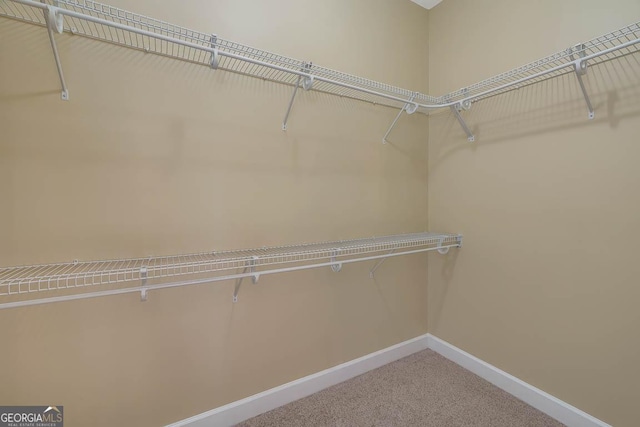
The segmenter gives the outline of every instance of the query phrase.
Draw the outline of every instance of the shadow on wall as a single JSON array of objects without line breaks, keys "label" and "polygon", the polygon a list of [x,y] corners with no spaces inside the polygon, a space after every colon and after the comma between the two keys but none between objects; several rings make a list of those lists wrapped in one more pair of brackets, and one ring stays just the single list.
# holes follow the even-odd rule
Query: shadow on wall
[{"label": "shadow on wall", "polygon": [[[298,91],[286,133],[280,129],[292,92],[292,87],[118,46],[70,34],[56,35],[71,101],[60,101],[59,82],[46,29],[0,18],[0,57],[0,74],[9,78],[0,80],[0,128],[4,129],[0,147],[2,190],[10,194],[0,230],[6,241],[21,242],[24,252],[12,247],[13,258],[2,257],[8,265],[52,262],[80,258],[106,259],[210,250],[212,241],[224,249],[359,237],[373,233],[392,234],[424,228],[427,202],[414,196],[426,190],[428,116],[404,117],[393,133],[394,146],[381,144],[381,139],[398,110],[312,91]],[[51,248],[51,254],[35,255],[29,247]],[[52,247],[60,239],[67,249]]]},{"label": "shadow on wall", "polygon": [[[470,111],[463,113],[463,117],[476,136],[476,143],[467,143],[466,138],[454,116],[449,111],[435,114],[431,117],[432,129],[439,129],[432,136],[433,160],[432,167],[437,168],[439,163],[459,149],[475,149],[479,143],[483,145],[511,141],[520,138],[554,132],[560,130],[591,126],[596,122],[607,122],[611,128],[616,128],[621,120],[640,115],[640,56],[631,54],[611,61],[600,63],[589,68],[586,78],[587,90],[595,110],[595,120],[588,120],[586,104],[574,73],[570,73],[474,103]],[[454,141],[461,143],[452,145],[439,144],[443,141]]]},{"label": "shadow on wall", "polygon": [[[337,173],[351,173],[359,163],[334,155],[346,143],[366,147],[377,147],[397,110],[377,104],[351,100],[347,89],[342,97],[314,91],[298,90],[289,120],[289,130],[283,133],[280,127],[293,91],[291,86],[224,70],[213,70],[208,66],[120,47],[111,43],[65,34],[56,37],[73,105],[62,104],[50,109],[48,113],[58,127],[68,127],[69,110],[80,107],[83,120],[75,120],[74,126],[87,122],[97,123],[102,137],[110,143],[88,145],[80,139],[75,140],[75,150],[83,151],[87,158],[102,163],[108,158],[117,163],[150,161],[150,167],[170,168],[172,162],[188,149],[183,145],[187,140],[193,145],[209,145],[213,143],[244,145],[243,150],[236,150],[239,156],[203,156],[201,152],[190,160],[194,166],[203,168],[218,167],[281,170],[284,165],[263,161],[261,150],[268,149],[268,144],[258,144],[252,139],[274,138],[291,148],[288,166],[298,169],[297,143],[302,139],[316,139],[322,146],[321,154],[334,159],[324,163],[323,172],[328,165]],[[4,19],[0,23],[0,32],[7,35],[7,40],[29,54],[22,65],[29,69],[40,68],[39,73],[30,73],[22,78],[33,82],[33,92],[25,94],[24,85],[0,91],[0,101],[22,105],[26,101],[59,101],[58,79],[45,28]],[[420,114],[409,119],[403,118],[402,123],[394,129],[395,151],[410,162],[414,173],[422,173],[425,154],[422,148],[403,143],[425,127],[426,118]],[[220,136],[219,129],[230,125],[240,131],[252,134],[232,141]],[[121,131],[122,127],[138,131],[135,144],[124,142],[129,136]],[[153,140],[153,147],[135,150],[145,140]],[[250,74],[251,67],[236,69]],[[306,168],[307,172],[322,173],[314,168]],[[372,151],[361,155],[370,157],[376,155]],[[354,107],[361,115],[353,116]],[[370,132],[353,132],[353,128]],[[260,151],[248,154],[257,147]],[[202,139],[193,135],[207,135]],[[184,105],[186,97],[190,105]]]},{"label": "shadow on wall", "polygon": [[437,268],[441,271],[439,276],[442,280],[435,281],[429,284],[429,299],[432,301],[437,301],[437,304],[430,303],[429,308],[433,316],[429,319],[435,319],[434,325],[430,325],[430,330],[437,327],[438,320],[441,318],[441,314],[445,303],[447,300],[447,294],[455,271],[455,267],[459,253],[459,249],[454,250],[450,250],[444,257],[443,261],[433,264],[428,268]]}]

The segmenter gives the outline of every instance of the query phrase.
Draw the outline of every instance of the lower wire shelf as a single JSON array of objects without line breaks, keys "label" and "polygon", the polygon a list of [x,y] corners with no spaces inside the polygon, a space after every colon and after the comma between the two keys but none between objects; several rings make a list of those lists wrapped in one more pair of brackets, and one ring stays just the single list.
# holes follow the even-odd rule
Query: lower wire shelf
[{"label": "lower wire shelf", "polygon": [[[235,280],[233,302],[237,302],[239,289],[244,278],[251,278],[255,284],[261,275],[287,272],[329,266],[335,273],[341,270],[343,264],[371,260],[380,260],[371,270],[370,277],[386,258],[436,250],[444,255],[451,248],[460,248],[462,244],[462,235],[424,232],[371,238],[253,249],[128,259],[62,263],[0,268],[0,309],[136,292],[141,292],[141,300],[146,300],[149,290],[207,283],[226,280]],[[176,281],[177,276],[184,280]]]}]

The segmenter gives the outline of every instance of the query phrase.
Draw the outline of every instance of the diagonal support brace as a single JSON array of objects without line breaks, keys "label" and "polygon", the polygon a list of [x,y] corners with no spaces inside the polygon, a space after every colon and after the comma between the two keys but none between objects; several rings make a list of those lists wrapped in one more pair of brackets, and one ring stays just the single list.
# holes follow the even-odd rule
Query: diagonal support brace
[{"label": "diagonal support brace", "polygon": [[[588,111],[588,116],[589,120],[595,119],[595,112],[592,105],[589,97],[581,74],[577,72],[577,69],[583,66],[576,63],[576,75],[580,86],[584,96]],[[582,61],[581,64],[586,64],[586,62]]]},{"label": "diagonal support brace", "polygon": [[[260,274],[255,273],[255,269],[256,261],[259,257],[255,256],[251,258],[253,259],[248,260],[246,265],[243,270],[242,274],[253,273],[252,276],[252,283],[255,284],[258,282]],[[232,299],[234,303],[238,301],[238,294],[244,277],[240,277],[236,279],[234,290],[233,299]]]},{"label": "diagonal support brace", "polygon": [[414,104],[413,102],[417,94],[417,92],[411,96],[408,103],[405,104],[401,110],[400,110],[382,139],[382,143],[385,144],[388,142],[387,139],[388,136],[396,124],[403,112],[405,111],[409,114],[413,114],[417,109],[417,104]]},{"label": "diagonal support brace", "polygon": [[282,130],[285,131],[287,130],[287,123],[294,101],[298,89],[300,85],[300,83],[302,76],[298,76],[298,78],[291,98],[283,121],[282,126]]},{"label": "diagonal support brace", "polygon": [[574,46],[571,50],[572,52],[577,52],[578,59],[574,57],[573,53],[570,56],[573,61],[574,59],[574,67],[576,75],[578,81],[587,105],[588,112],[588,116],[589,120],[593,120],[595,116],[595,112],[587,92],[586,87],[584,83],[583,78],[587,71],[587,61],[583,59],[586,55],[586,46],[583,44]]},{"label": "diagonal support brace", "polygon": [[[54,35],[54,31],[59,34],[63,32],[63,16],[57,12],[58,8],[53,6],[48,6],[43,12],[52,49],[62,89],[61,96],[61,100],[69,100],[69,96],[59,55]],[[54,0],[54,4],[55,6],[58,2]]]},{"label": "diagonal support brace", "polygon": [[471,106],[471,102],[467,99],[466,101],[460,102],[450,107],[455,116],[462,128],[466,134],[469,142],[475,142],[475,137],[470,129],[462,117],[460,111],[463,109],[468,110]]},{"label": "diagonal support brace", "polygon": [[[370,271],[369,277],[372,279],[374,278],[375,271],[386,261],[387,257],[383,258],[382,258],[376,262]],[[389,255],[393,254],[396,250],[394,249],[389,252]]]},{"label": "diagonal support brace", "polygon": [[[282,124],[282,130],[285,131],[287,130],[287,125],[288,119],[298,90],[302,81],[302,86],[304,90],[310,90],[313,85],[313,76],[311,75],[306,76],[303,81],[303,76],[299,75],[296,83]],[[301,70],[304,72],[310,73],[312,64],[310,63],[305,63]]]}]

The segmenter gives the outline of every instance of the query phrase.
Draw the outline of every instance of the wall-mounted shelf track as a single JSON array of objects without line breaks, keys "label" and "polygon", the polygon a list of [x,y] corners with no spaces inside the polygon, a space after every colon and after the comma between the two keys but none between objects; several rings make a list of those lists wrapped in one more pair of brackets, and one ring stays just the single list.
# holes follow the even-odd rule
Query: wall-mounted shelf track
[{"label": "wall-mounted shelf track", "polygon": [[[329,267],[337,273],[345,264],[431,251],[437,251],[444,254],[451,248],[462,247],[462,236],[453,234],[423,233],[399,235],[290,246],[268,247],[253,249],[202,253],[182,255],[99,261],[77,262],[0,268],[0,309],[110,295],[135,292],[140,292],[142,300],[146,300],[149,290],[207,283],[226,280],[237,280],[233,297],[235,303],[243,278],[251,278],[255,283],[263,275],[323,267]],[[371,278],[379,264],[372,268]],[[175,281],[179,276],[185,280]]]},{"label": "wall-mounted shelf track", "polygon": [[474,102],[551,78],[574,72],[584,96],[590,120],[595,115],[583,77],[587,72],[588,66],[637,52],[640,41],[640,23],[633,24],[525,65],[439,97],[432,96],[323,67],[311,62],[295,59],[220,38],[215,34],[191,30],[149,17],[89,0],[1,0],[0,5],[0,16],[11,18],[48,27],[62,89],[62,99],[69,100],[69,94],[55,40],[55,33],[67,32],[127,47],[204,65],[216,69],[226,70],[293,86],[294,90],[286,111],[282,125],[283,130],[287,130],[287,122],[299,87],[388,106],[399,109],[399,113],[382,139],[384,143],[403,111],[409,114],[447,108],[451,110],[467,135],[469,141],[475,140],[472,130],[465,122],[462,113],[470,108]]}]

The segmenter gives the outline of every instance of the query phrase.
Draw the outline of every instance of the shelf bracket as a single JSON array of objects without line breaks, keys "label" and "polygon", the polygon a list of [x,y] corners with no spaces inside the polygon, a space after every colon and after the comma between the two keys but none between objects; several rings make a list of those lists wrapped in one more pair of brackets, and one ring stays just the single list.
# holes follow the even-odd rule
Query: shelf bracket
[{"label": "shelf bracket", "polygon": [[467,136],[467,140],[470,142],[475,142],[475,137],[471,130],[466,123],[460,113],[463,110],[469,110],[471,107],[471,100],[464,100],[466,101],[459,102],[454,105],[450,107],[456,118]]},{"label": "shelf bracket", "polygon": [[[312,89],[313,83],[313,76],[311,75],[304,77],[304,81],[302,75],[299,75],[296,82],[285,116],[283,120],[282,126],[282,130],[285,131],[287,130],[287,124],[290,113],[298,90],[302,80],[303,89],[308,90]],[[310,73],[312,63],[305,63],[302,68],[301,71],[308,73]]]},{"label": "shelf bracket", "polygon": [[[574,62],[574,67],[576,75],[578,81],[587,105],[588,112],[588,116],[589,120],[594,119],[595,113],[589,97],[584,83],[583,78],[587,71],[587,61],[583,59],[586,55],[586,46],[583,44],[579,44],[569,49],[572,53],[569,55]],[[573,52],[577,53],[577,58],[575,58]]]},{"label": "shelf bracket", "polygon": [[220,57],[217,45],[217,35],[213,34],[210,37],[210,43],[211,47],[213,50],[211,54],[210,62],[210,66],[213,70],[218,69],[220,61]]},{"label": "shelf bracket", "polygon": [[[380,259],[374,264],[374,265],[370,271],[369,277],[372,279],[374,279],[374,275],[376,270],[386,261],[387,257],[385,257]],[[394,249],[389,252],[389,255],[393,254],[396,250]]]},{"label": "shelf bracket", "polygon": [[437,251],[438,253],[442,255],[446,255],[449,251],[450,247],[442,247],[442,246],[444,242],[444,237],[441,237],[438,242]]},{"label": "shelf bracket", "polygon": [[62,90],[61,95],[61,100],[69,100],[69,96],[59,55],[54,35],[54,31],[59,34],[63,32],[64,26],[63,15],[59,14],[57,6],[59,2],[56,0],[53,2],[54,6],[48,6],[43,11],[49,37],[59,77]]},{"label": "shelf bracket", "polygon": [[341,271],[342,267],[342,263],[341,262],[337,262],[336,258],[339,254],[341,250],[341,248],[337,248],[332,252],[331,261],[331,268],[333,272],[337,272]]},{"label": "shelf bracket", "polygon": [[302,76],[298,76],[296,84],[286,112],[282,125],[282,130],[285,131],[287,130],[287,124],[288,118],[292,108],[297,91],[300,85],[300,83]]},{"label": "shelf bracket", "polygon": [[140,272],[141,286],[143,287],[141,290],[141,300],[142,302],[147,301],[148,297],[148,289],[146,288],[148,279],[148,270],[146,266],[144,266],[140,268]]},{"label": "shelf bracket", "polygon": [[[451,247],[450,246],[444,247],[442,246],[444,242],[445,237],[441,237],[438,242],[437,248],[436,249],[439,254],[446,255],[449,251]],[[459,248],[462,248],[462,236],[457,236],[456,241],[457,239],[457,243],[455,246]]]},{"label": "shelf bracket", "polygon": [[414,113],[417,109],[417,104],[413,103],[414,100],[418,93],[416,91],[408,101],[398,113],[382,139],[382,143],[385,144],[388,142],[387,139],[388,136],[396,124],[403,112],[406,111],[409,115]]},{"label": "shelf bracket", "polygon": [[[259,273],[255,273],[255,269],[256,261],[258,258],[257,256],[253,256],[252,259],[248,260],[246,265],[243,270],[242,274],[253,273],[252,278],[252,283],[255,284],[258,282],[260,274]],[[233,299],[232,299],[235,304],[238,300],[238,294],[244,277],[240,277],[236,279],[234,290]]]}]

